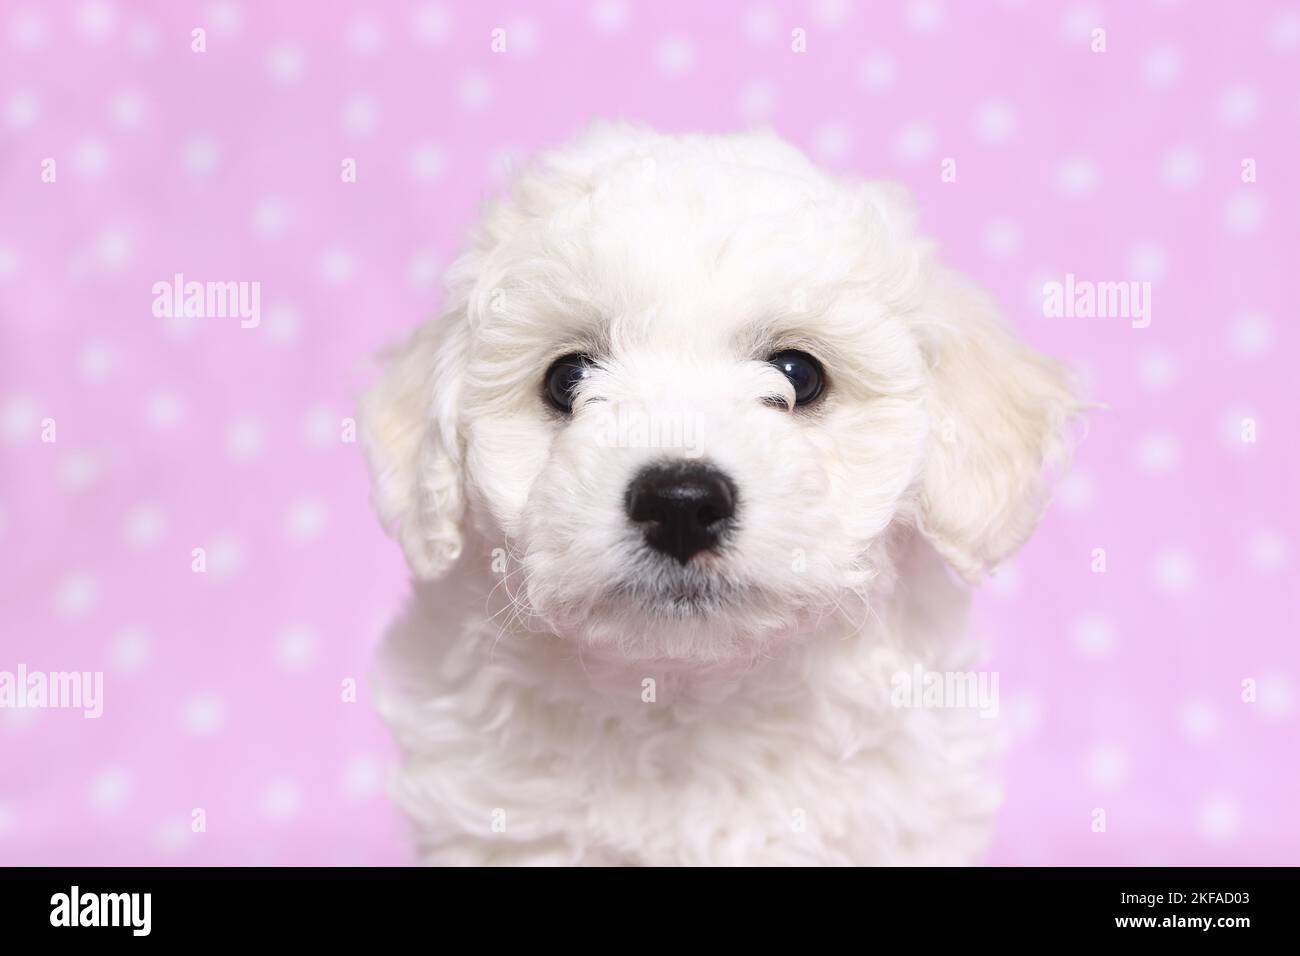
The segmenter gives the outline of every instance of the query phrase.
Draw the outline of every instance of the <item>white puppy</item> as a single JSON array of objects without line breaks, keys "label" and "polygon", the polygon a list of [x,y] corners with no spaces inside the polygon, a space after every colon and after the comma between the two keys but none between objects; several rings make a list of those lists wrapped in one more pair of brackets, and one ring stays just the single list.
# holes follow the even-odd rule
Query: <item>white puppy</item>
[{"label": "white puppy", "polygon": [[443,311],[400,348],[361,405],[375,507],[419,578],[410,604],[388,632],[376,693],[404,754],[396,795],[415,825],[422,859],[433,863],[760,864],[959,863],[977,858],[1000,793],[989,766],[991,723],[961,701],[905,692],[918,673],[969,671],[973,655],[963,630],[967,582],[1012,551],[1032,532],[1078,405],[1060,367],[1018,343],[977,289],[937,263],[901,187],[832,179],[773,135],[673,136],[599,124],[570,145],[541,155],[487,212],[468,250],[451,269]]}]

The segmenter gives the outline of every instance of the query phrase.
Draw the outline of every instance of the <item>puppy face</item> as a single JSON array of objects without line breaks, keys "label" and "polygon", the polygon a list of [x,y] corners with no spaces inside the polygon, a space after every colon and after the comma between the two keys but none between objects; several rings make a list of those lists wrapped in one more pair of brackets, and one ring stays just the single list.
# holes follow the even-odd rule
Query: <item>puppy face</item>
[{"label": "puppy face", "polygon": [[1015,342],[979,295],[933,262],[929,244],[915,237],[908,202],[891,186],[836,183],[772,136],[676,138],[606,126],[539,161],[487,215],[470,251],[453,268],[445,314],[415,334],[363,402],[363,433],[375,481],[375,504],[420,576],[435,577],[458,559],[467,529],[510,554],[516,579],[506,583],[535,622],[557,633],[640,656],[725,658],[864,600],[892,577],[891,541],[920,532],[961,572],[971,576],[1021,543],[1039,514],[1043,474],[1075,405],[1057,367]]}]

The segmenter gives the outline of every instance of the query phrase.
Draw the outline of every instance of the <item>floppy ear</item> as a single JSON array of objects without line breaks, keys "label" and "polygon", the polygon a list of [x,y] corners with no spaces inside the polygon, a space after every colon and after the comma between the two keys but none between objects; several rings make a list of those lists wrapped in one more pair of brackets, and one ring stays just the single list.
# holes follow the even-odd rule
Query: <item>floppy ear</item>
[{"label": "floppy ear", "polygon": [[1029,537],[1049,497],[1053,475],[1070,457],[1070,421],[1082,410],[1065,367],[1023,345],[1005,328],[989,299],[953,273],[937,269],[919,333],[930,371],[928,409],[931,424],[921,485],[919,527],[940,554],[970,580],[1017,549]]},{"label": "floppy ear", "polygon": [[463,455],[458,430],[458,405],[468,347],[468,327],[460,309],[425,324],[387,357],[387,363],[378,381],[361,397],[359,433],[372,480],[371,500],[387,532],[399,542],[413,572],[418,578],[431,579],[443,574],[458,558],[462,548],[461,521],[464,509],[461,469]]}]

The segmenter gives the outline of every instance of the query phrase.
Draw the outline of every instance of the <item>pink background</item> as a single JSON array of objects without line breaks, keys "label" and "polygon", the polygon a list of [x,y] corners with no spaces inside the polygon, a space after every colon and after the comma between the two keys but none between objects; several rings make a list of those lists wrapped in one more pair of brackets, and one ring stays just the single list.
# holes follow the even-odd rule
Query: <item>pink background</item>
[{"label": "pink background", "polygon": [[[1300,247],[1300,7],[1293,3],[805,3],[341,4],[30,2],[0,4],[0,670],[104,670],[106,714],[96,722],[69,711],[0,710],[0,861],[12,863],[405,863],[401,822],[382,794],[391,748],[364,689],[375,641],[405,589],[404,564],[371,515],[359,449],[338,439],[374,352],[432,310],[441,268],[513,159],[569,136],[593,116],[634,118],[668,129],[730,130],[768,123],[834,170],[908,183],[950,260],[990,287],[1027,339],[1076,363],[1106,403],[1038,536],[978,597],[976,628],[991,640],[1008,730],[1007,799],[989,861],[997,863],[1300,863],[1297,622],[1296,277]],[[234,319],[156,320],[152,285],[181,271],[191,279],[261,281],[262,325],[245,331]],[[1068,272],[1092,280],[1153,282],[1153,323],[1043,317],[1041,284]],[[357,704],[339,701],[345,677],[362,684]],[[208,573],[190,572],[193,547],[207,548]],[[343,158],[357,159],[359,183],[340,182]],[[505,27],[508,52],[491,53],[490,30]],[[190,52],[194,26],[207,28],[207,53]],[[794,27],[807,30],[807,54],[790,52]],[[1107,52],[1089,51],[1094,26],[1106,28]],[[190,832],[193,807],[207,811],[207,832]],[[1258,183],[1240,181],[1245,157],[1257,160]],[[957,182],[940,181],[943,158],[957,160]],[[40,182],[44,158],[57,160],[57,182]],[[43,418],[56,420],[57,442],[39,440]],[[1241,419],[1256,420],[1257,442],[1241,441]],[[1107,573],[1092,572],[1093,548],[1105,548]],[[1096,807],[1107,811],[1106,833],[1089,828]],[[1245,678],[1257,681],[1258,700],[1241,701]]]}]

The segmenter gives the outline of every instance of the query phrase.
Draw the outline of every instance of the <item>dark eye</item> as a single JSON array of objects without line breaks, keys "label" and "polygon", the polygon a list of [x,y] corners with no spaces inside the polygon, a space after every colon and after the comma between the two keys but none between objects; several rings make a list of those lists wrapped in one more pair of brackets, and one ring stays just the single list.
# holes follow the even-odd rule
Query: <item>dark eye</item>
[{"label": "dark eye", "polygon": [[820,363],[809,354],[794,350],[785,350],[772,355],[767,361],[782,372],[792,384],[795,394],[796,405],[806,405],[816,400],[823,392],[825,379],[824,371]]},{"label": "dark eye", "polygon": [[572,412],[573,395],[580,381],[590,373],[592,363],[586,355],[570,354],[557,359],[549,368],[544,379],[544,387],[545,395],[549,403],[558,410],[567,414]]}]

